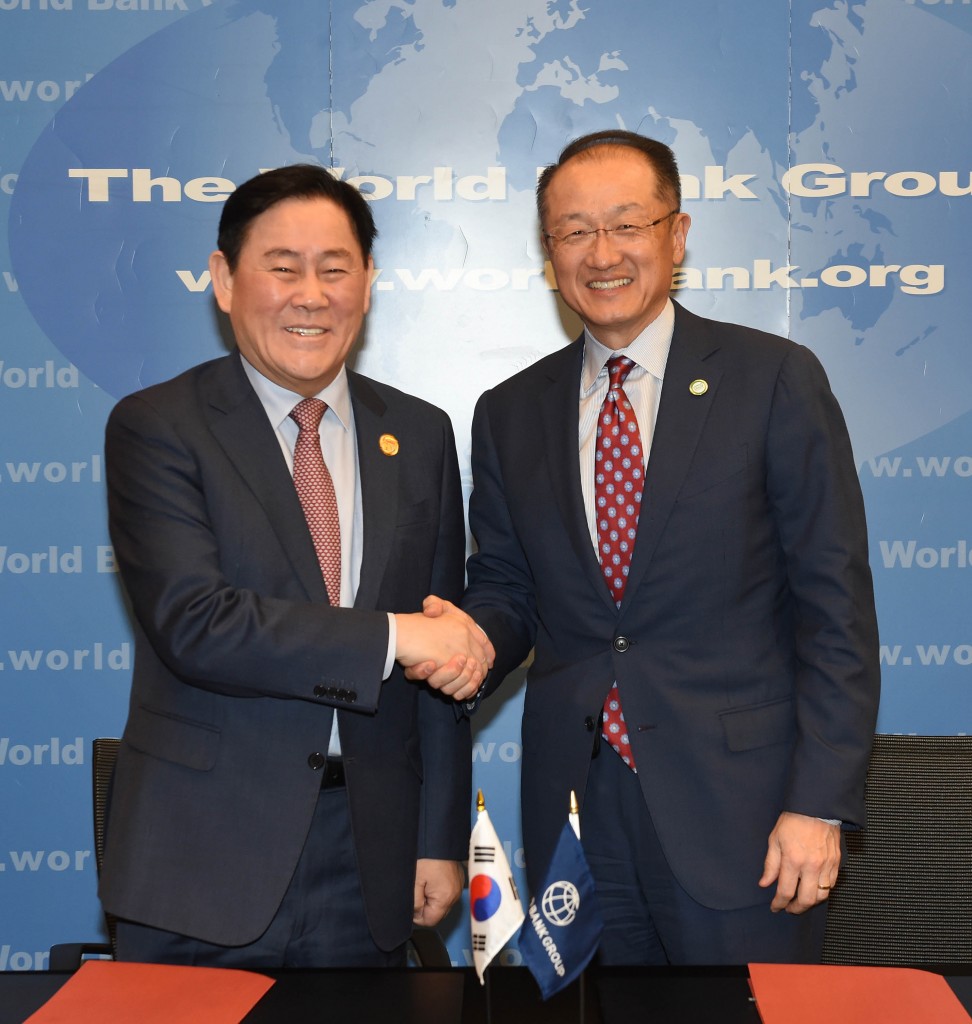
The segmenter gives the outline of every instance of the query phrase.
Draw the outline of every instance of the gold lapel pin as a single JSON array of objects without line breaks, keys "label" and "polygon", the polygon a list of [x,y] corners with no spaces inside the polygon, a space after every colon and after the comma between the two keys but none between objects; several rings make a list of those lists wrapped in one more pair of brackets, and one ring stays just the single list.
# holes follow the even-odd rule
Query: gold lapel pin
[{"label": "gold lapel pin", "polygon": [[399,441],[394,435],[385,433],[379,439],[379,447],[383,454],[390,457],[397,455],[399,451]]},{"label": "gold lapel pin", "polygon": [[709,386],[707,381],[703,379],[694,379],[689,386],[689,392],[694,396],[699,397],[703,395],[707,392]]}]

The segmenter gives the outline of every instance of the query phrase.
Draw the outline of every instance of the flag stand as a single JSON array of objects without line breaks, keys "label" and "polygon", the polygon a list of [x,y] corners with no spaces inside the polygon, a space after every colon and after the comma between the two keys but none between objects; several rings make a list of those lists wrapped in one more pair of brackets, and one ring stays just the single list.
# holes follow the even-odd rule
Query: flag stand
[{"label": "flag stand", "polygon": [[477,794],[477,817],[470,837],[469,874],[471,944],[474,964],[481,984],[485,988],[487,1024],[492,1024],[492,972],[488,969],[491,961],[515,934],[522,961],[536,979],[543,1001],[569,987],[579,977],[577,1019],[584,1024],[587,1014],[588,988],[584,971],[597,950],[603,926],[595,894],[595,885],[580,842],[579,811],[575,792],[570,792],[570,811],[537,894],[530,901],[529,916],[525,915],[505,852],[491,823],[481,789]]}]

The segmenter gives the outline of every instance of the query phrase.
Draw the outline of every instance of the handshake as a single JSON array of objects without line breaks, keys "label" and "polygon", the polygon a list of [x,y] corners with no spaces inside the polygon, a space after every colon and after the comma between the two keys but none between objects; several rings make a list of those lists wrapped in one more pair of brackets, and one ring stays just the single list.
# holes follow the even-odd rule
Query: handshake
[{"label": "handshake", "polygon": [[396,658],[405,668],[408,679],[422,680],[457,701],[467,701],[474,697],[493,664],[495,652],[487,636],[471,617],[449,601],[430,595],[423,601],[423,613],[396,614],[397,635]]}]

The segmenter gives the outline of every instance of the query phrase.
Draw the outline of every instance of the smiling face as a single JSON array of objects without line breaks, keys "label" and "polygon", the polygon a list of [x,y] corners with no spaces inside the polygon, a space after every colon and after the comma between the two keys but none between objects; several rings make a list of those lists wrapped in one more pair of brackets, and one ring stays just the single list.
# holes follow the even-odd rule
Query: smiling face
[{"label": "smiling face", "polygon": [[372,259],[365,260],[347,214],[338,204],[323,198],[282,200],[251,221],[235,268],[232,272],[222,252],[212,253],[209,263],[215,297],[221,310],[229,316],[240,352],[263,376],[304,397],[314,396],[335,379],[357,337],[370,303]]},{"label": "smiling face", "polygon": [[[615,350],[626,347],[664,308],[671,286],[673,268],[683,260],[690,217],[676,212],[640,237],[620,239],[614,233],[598,231],[587,244],[576,246],[560,244],[554,239],[544,239],[563,301],[581,318],[599,342]],[[546,192],[543,232],[562,237],[572,232],[616,228],[626,224],[643,225],[665,216],[674,204],[659,194],[656,172],[645,156],[628,148],[603,146],[579,154],[557,169]]]}]

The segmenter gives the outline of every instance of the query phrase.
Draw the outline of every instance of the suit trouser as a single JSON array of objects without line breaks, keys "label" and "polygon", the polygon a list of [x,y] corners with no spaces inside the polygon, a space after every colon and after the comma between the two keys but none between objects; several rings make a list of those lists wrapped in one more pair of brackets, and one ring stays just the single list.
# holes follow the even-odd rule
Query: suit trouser
[{"label": "suit trouser", "polygon": [[[819,963],[826,920],[826,902],[799,916],[769,910],[774,887],[768,889],[764,904],[730,911],[713,910],[694,901],[678,882],[663,852],[637,778],[607,743],[600,743],[599,753],[592,759],[581,823],[582,844],[594,878],[605,927],[597,960],[605,964],[743,964],[751,962]],[[762,873],[762,861],[752,864],[754,879]]]},{"label": "suit trouser", "polygon": [[[292,879],[279,908],[265,932],[253,942],[240,946],[218,946],[198,939],[126,921],[118,921],[118,959],[131,961],[245,968],[377,966],[404,966],[405,954],[404,946],[387,953],[373,943],[367,924],[353,845],[347,791],[343,787],[321,791],[308,835]],[[246,892],[240,892],[239,899],[246,900]]]}]

